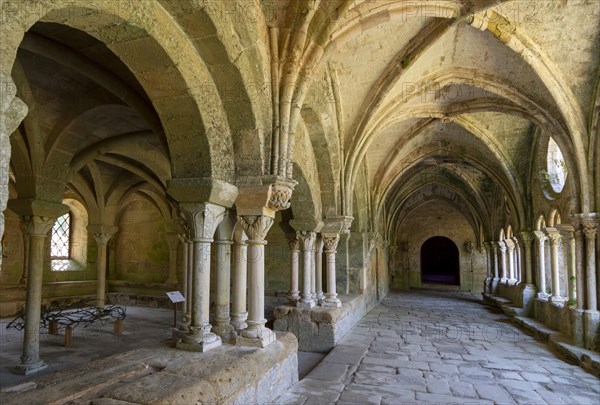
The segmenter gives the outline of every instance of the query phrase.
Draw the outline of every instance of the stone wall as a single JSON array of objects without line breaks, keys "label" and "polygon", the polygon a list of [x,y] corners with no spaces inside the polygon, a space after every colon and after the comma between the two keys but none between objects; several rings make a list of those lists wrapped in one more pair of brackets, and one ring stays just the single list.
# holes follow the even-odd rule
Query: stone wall
[{"label": "stone wall", "polygon": [[[452,240],[459,249],[460,275],[460,286],[461,290],[478,293],[483,291],[483,284],[487,273],[485,251],[477,249],[477,240],[472,228],[464,216],[449,204],[440,201],[426,202],[410,213],[401,225],[398,240],[397,252],[393,260],[395,267],[392,271],[394,288],[403,289],[421,286],[420,259],[421,247],[426,240],[435,236],[443,236]],[[470,253],[464,244],[471,242],[473,246]]]}]

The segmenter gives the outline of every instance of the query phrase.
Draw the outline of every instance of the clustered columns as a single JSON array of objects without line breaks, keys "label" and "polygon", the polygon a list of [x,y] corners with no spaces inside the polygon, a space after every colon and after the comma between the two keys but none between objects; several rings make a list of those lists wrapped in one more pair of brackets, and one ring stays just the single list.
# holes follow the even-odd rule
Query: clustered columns
[{"label": "clustered columns", "polygon": [[598,220],[593,218],[587,217],[589,218],[582,218],[581,222],[583,227],[583,231],[585,238],[586,264],[585,262],[587,293],[587,311],[597,311],[598,309],[597,299],[596,272],[596,259],[597,255],[596,248],[596,240],[598,232]]},{"label": "clustered columns", "polygon": [[576,249],[574,232],[574,228],[569,225],[559,225],[559,231],[561,235],[563,243],[565,261],[564,265],[567,270],[568,283],[567,288],[567,299],[568,297],[567,305],[572,307],[576,306],[577,301],[577,297],[576,268]]},{"label": "clustered columns", "polygon": [[96,242],[97,250],[97,279],[96,302],[96,307],[100,309],[105,306],[106,298],[106,286],[107,264],[107,247],[109,242],[118,230],[118,227],[107,225],[89,225],[88,230],[93,236]]},{"label": "clustered columns", "polygon": [[34,200],[8,200],[8,208],[20,216],[21,227],[25,232],[29,241],[28,266],[23,349],[20,363],[16,366],[16,373],[27,375],[37,372],[47,367],[46,363],[41,360],[39,351],[40,333],[40,322],[44,257],[46,237],[58,217],[68,212],[69,208],[63,204]]},{"label": "clustered columns", "polygon": [[222,341],[229,342],[235,339],[234,328],[230,323],[230,291],[231,269],[231,246],[233,242],[227,239],[217,239],[214,243],[216,246],[216,284],[215,311],[215,321],[214,332],[221,337]]},{"label": "clustered columns", "polygon": [[325,307],[341,307],[341,301],[337,298],[336,285],[336,258],[337,248],[340,238],[339,234],[323,234],[324,252],[325,252],[326,260],[327,293],[322,305]]},{"label": "clustered columns", "polygon": [[[513,285],[516,281],[515,272],[515,249],[516,247],[514,241],[511,239],[504,240],[508,254],[507,256],[508,264],[508,280],[505,281]],[[504,276],[505,280],[506,278],[506,273],[505,271]],[[505,264],[506,266],[506,261]]]},{"label": "clustered columns", "polygon": [[506,254],[507,250],[507,246],[505,242],[506,241],[498,241],[498,249],[500,253],[499,255],[500,259],[501,279],[500,278],[501,283],[505,283],[508,281],[507,272],[507,256]]},{"label": "clustered columns", "polygon": [[322,304],[325,297],[323,290],[323,252],[324,246],[323,235],[319,234],[315,243],[315,272],[316,286],[315,284],[316,292],[316,298],[318,304]]},{"label": "clustered columns", "polygon": [[497,291],[500,280],[499,260],[498,253],[500,247],[499,242],[495,241],[490,242],[492,251],[492,261],[493,273],[492,288],[492,292],[494,295]]},{"label": "clustered columns", "polygon": [[316,232],[308,231],[297,231],[297,237],[300,242],[301,249],[303,254],[303,282],[301,298],[298,302],[297,306],[301,308],[312,308],[317,306],[312,294],[312,277],[314,262],[314,249],[313,247],[316,240]]}]

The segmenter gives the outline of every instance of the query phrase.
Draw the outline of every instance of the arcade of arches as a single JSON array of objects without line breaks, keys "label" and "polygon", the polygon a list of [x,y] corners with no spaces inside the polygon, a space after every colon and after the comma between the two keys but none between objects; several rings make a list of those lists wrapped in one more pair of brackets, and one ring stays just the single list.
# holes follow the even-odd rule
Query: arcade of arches
[{"label": "arcade of arches", "polygon": [[[383,0],[84,0],[24,1],[0,0],[1,98],[0,131],[2,266],[0,272],[0,317],[26,312],[22,355],[13,357],[17,372],[31,374],[48,366],[40,356],[40,310],[90,297],[99,308],[110,303],[170,308],[164,292],[180,290],[187,299],[173,334],[178,352],[202,355],[234,345],[269,349],[288,335],[304,351],[329,351],[390,289],[403,290],[434,283],[451,284],[496,303],[508,313],[554,330],[574,347],[593,352],[600,349],[598,230],[600,202],[600,2],[580,0],[455,0],[433,1]],[[437,268],[440,240],[453,246],[456,268]]]}]

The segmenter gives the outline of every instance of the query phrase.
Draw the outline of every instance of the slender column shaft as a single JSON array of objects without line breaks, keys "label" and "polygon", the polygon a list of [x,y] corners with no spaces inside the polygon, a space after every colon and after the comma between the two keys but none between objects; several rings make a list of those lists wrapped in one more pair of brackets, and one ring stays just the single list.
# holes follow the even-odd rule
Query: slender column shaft
[{"label": "slender column shaft", "polygon": [[567,292],[568,304],[571,306],[575,306],[577,301],[576,269],[576,252],[574,233],[569,226],[565,226],[566,229],[561,230],[561,234],[562,236],[565,267],[567,268],[568,284]]},{"label": "slender column shaft", "polygon": [[181,272],[182,276],[181,285],[181,289],[185,299],[183,312],[182,317],[182,323],[187,321],[186,315],[189,299],[187,291],[188,287],[188,246],[187,241],[184,235],[180,235],[181,244],[182,248],[181,265]]},{"label": "slender column shaft", "polygon": [[96,304],[96,308],[102,308],[105,306],[106,290],[106,274],[107,244],[97,240],[97,281]]},{"label": "slender column shaft", "polygon": [[593,311],[598,310],[597,301],[596,268],[596,243],[597,231],[596,224],[590,220],[583,221],[583,231],[585,235],[586,247],[586,263],[587,295],[586,293],[587,301],[587,309]]},{"label": "slender column shaft", "polygon": [[266,321],[264,314],[264,283],[265,279],[264,275],[266,235],[273,223],[273,218],[266,216],[244,216],[239,218],[243,228],[249,238],[247,242],[248,246],[248,316],[247,321],[248,327],[241,332],[241,336],[238,339],[238,344],[252,346],[265,347],[276,340],[274,332],[265,327]]},{"label": "slender column shaft", "polygon": [[316,294],[316,298],[320,305],[323,301],[324,297],[323,288],[323,240],[322,235],[318,235],[315,245],[315,262]]},{"label": "slender column shaft", "polygon": [[538,289],[539,291],[538,296],[543,297],[547,296],[546,290],[547,290],[546,286],[545,251],[545,243],[547,238],[543,232],[539,231],[534,232],[538,249]]},{"label": "slender column shaft", "polygon": [[194,272],[192,280],[192,292],[191,325],[198,335],[202,331],[209,332],[212,328],[209,322],[210,294],[210,265],[211,239],[200,239],[198,238],[193,240],[194,258]]},{"label": "slender column shaft", "polygon": [[513,241],[509,239],[508,238],[505,242],[507,248],[508,254],[508,278],[509,280],[514,282],[515,278],[515,246]]},{"label": "slender column shaft", "polygon": [[502,276],[500,281],[505,282],[508,280],[507,273],[508,269],[507,268],[507,254],[506,256],[507,247],[504,241],[499,241],[500,261],[501,272]]},{"label": "slender column shaft", "polygon": [[28,271],[27,278],[27,291],[25,307],[25,321],[22,354],[20,358],[21,362],[17,367],[16,371],[20,374],[31,374],[48,367],[40,358],[39,347],[39,335],[41,308],[44,254],[46,234],[48,233],[54,223],[54,218],[35,216],[25,216],[21,218],[22,224],[28,235],[29,245]]},{"label": "slender column shaft", "polygon": [[493,270],[493,276],[496,280],[500,278],[499,266],[498,251],[498,246],[497,242],[493,242],[492,245],[493,246],[492,250],[493,262],[492,260]]},{"label": "slender column shaft", "polygon": [[341,307],[341,301],[337,298],[336,285],[336,253],[338,244],[340,239],[339,234],[323,234],[324,250],[326,258],[326,264],[327,268],[326,272],[327,280],[327,294],[323,302],[324,307]]},{"label": "slender column shaft", "polygon": [[533,273],[532,250],[531,242],[533,241],[533,235],[531,231],[525,231],[521,233],[521,237],[522,245],[524,249],[523,266],[525,270],[524,273],[524,282],[531,285],[534,284]]},{"label": "slender column shaft", "polygon": [[299,260],[300,242],[297,238],[295,234],[289,237],[290,259],[290,289],[288,299],[289,303],[295,306],[299,299]]},{"label": "slender column shaft", "polygon": [[241,331],[247,327],[246,321],[247,317],[247,308],[246,304],[247,300],[247,243],[239,241],[241,242],[234,242],[234,266],[233,287],[231,313],[231,322],[236,331]]},{"label": "slender column shaft", "polygon": [[583,310],[585,306],[585,288],[584,253],[584,237],[583,232],[580,228],[575,231],[576,260],[576,278],[577,300],[577,308]]},{"label": "slender column shaft", "polygon": [[224,341],[228,341],[235,336],[232,336],[233,328],[230,324],[230,298],[231,264],[231,241],[223,240],[215,240],[216,248],[216,290],[215,305],[216,307],[214,332],[220,336]]},{"label": "slender column shaft", "polygon": [[193,289],[194,267],[194,248],[192,239],[187,241],[188,263],[187,270],[188,274],[187,281],[186,304],[186,315],[188,322],[191,322],[192,301],[193,297]]},{"label": "slender column shaft", "polygon": [[560,289],[560,284],[559,251],[559,244],[561,243],[562,237],[557,230],[552,228],[548,228],[547,233],[549,238],[551,250],[551,270],[552,292],[552,297],[551,297],[553,301],[564,301]]},{"label": "slender column shaft", "polygon": [[314,264],[314,260],[312,252],[312,247],[314,244],[316,237],[316,233],[314,232],[301,231],[297,232],[297,238],[301,241],[301,245],[303,256],[303,281],[302,298],[298,303],[298,307],[311,308],[315,306],[315,300],[313,299],[311,290],[312,284],[312,272]]}]

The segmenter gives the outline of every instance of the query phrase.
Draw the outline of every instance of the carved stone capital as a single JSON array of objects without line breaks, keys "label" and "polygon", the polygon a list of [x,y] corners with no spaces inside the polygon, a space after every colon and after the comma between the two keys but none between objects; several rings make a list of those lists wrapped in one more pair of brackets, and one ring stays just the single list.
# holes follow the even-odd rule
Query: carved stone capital
[{"label": "carved stone capital", "polygon": [[322,233],[339,234],[345,234],[349,233],[352,222],[354,218],[349,216],[336,216],[332,217],[327,217],[324,221],[324,225],[321,231]]},{"label": "carved stone capital", "polygon": [[235,203],[238,215],[245,216],[249,215],[256,216],[268,216],[273,218],[276,211],[284,210],[290,207],[290,201],[296,182],[277,178],[264,178],[263,185],[257,186],[251,186],[240,188],[238,196]]},{"label": "carved stone capital", "polygon": [[306,252],[311,250],[314,248],[314,244],[316,240],[316,232],[308,231],[298,231],[297,233],[297,237],[301,244],[302,251]]},{"label": "carved stone capital", "polygon": [[552,246],[556,245],[562,240],[562,236],[558,230],[554,228],[547,228],[546,231],[547,236],[549,241]]},{"label": "carved stone capital", "polygon": [[32,215],[21,216],[21,227],[28,235],[33,236],[41,236],[45,237],[48,233],[54,224],[57,219],[52,217],[47,217]]},{"label": "carved stone capital", "polygon": [[533,233],[530,231],[522,231],[519,235],[520,239],[526,246],[533,241],[534,237]]},{"label": "carved stone capital", "polygon": [[335,253],[337,252],[337,248],[340,238],[339,234],[323,234],[322,236],[324,244],[324,252],[329,253]]},{"label": "carved stone capital", "polygon": [[288,242],[290,251],[299,251],[300,249],[300,242],[297,237],[296,234],[289,234],[291,235],[286,235]]},{"label": "carved stone capital", "polygon": [[268,232],[273,224],[274,223],[274,219],[268,216],[255,216],[250,215],[246,216],[238,216],[238,220],[240,223],[244,231],[250,240],[260,241],[264,241]]},{"label": "carved stone capital", "polygon": [[179,208],[180,214],[186,223],[189,230],[190,239],[199,240],[212,240],[217,227],[223,218],[225,214],[226,209],[221,206],[209,203],[180,203]]},{"label": "carved stone capital", "polygon": [[102,245],[107,245],[108,243],[116,233],[119,229],[118,227],[109,225],[88,225],[87,229],[93,236],[97,244]]},{"label": "carved stone capital", "polygon": [[324,243],[322,234],[317,234],[315,245],[315,251],[319,254],[323,253],[324,247]]},{"label": "carved stone capital", "polygon": [[503,253],[507,251],[507,243],[506,245],[505,241],[498,241],[497,244],[498,249]]},{"label": "carved stone capital", "polygon": [[581,219],[582,230],[585,235],[586,239],[596,239],[598,232],[598,220],[592,216],[588,215],[589,216],[582,216]]},{"label": "carved stone capital", "polygon": [[270,189],[269,198],[267,203],[267,207],[275,211],[284,210],[290,207],[290,201],[293,192],[293,188],[288,185],[276,184],[271,184]]}]

